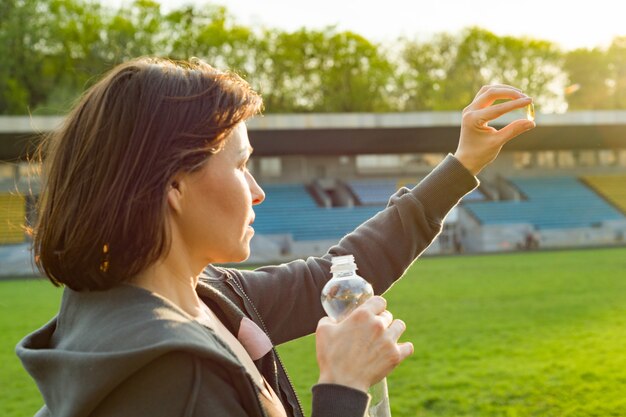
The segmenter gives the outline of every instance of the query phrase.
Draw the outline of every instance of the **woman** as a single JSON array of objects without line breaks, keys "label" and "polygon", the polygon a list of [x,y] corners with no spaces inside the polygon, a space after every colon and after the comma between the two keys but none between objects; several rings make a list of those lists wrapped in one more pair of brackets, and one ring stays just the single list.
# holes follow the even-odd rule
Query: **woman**
[{"label": "woman", "polygon": [[[484,87],[464,112],[460,143],[455,156],[450,155],[413,190],[402,189],[392,197],[388,207],[341,240],[325,256],[247,271],[217,267],[213,263],[244,261],[248,256],[254,218],[253,206],[262,202],[265,195],[245,167],[252,151],[244,122],[261,110],[262,100],[239,76],[215,70],[201,61],[177,62],[149,57],[119,65],[88,91],[67,118],[63,127],[49,138],[46,145],[45,182],[34,244],[37,265],[54,284],[66,286],[58,315],[52,321],[20,342],[16,351],[41,390],[45,403],[38,416],[302,416],[301,406],[273,346],[316,331],[319,383],[313,387],[313,416],[362,416],[368,404],[367,388],[386,375],[412,352],[412,344],[396,342],[406,327],[386,310],[384,299],[375,296],[338,324],[325,317],[318,297],[329,276],[330,256],[354,254],[362,276],[371,282],[378,295],[391,286],[440,231],[444,216],[463,196],[477,186],[476,174],[496,156],[504,143],[535,124],[521,119],[496,132],[486,122],[532,101],[521,92],[509,86]],[[511,101],[491,106],[497,98]]]}]

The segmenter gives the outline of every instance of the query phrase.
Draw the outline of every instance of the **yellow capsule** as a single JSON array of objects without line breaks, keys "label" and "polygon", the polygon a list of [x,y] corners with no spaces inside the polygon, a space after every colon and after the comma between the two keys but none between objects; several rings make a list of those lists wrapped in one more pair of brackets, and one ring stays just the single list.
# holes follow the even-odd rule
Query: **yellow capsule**
[{"label": "yellow capsule", "polygon": [[534,104],[531,102],[530,104],[526,106],[526,116],[527,120],[532,121],[536,120],[535,119],[535,115]]},{"label": "yellow capsule", "polygon": [[103,253],[106,254],[109,252],[109,248],[108,244],[104,244],[103,249]]}]

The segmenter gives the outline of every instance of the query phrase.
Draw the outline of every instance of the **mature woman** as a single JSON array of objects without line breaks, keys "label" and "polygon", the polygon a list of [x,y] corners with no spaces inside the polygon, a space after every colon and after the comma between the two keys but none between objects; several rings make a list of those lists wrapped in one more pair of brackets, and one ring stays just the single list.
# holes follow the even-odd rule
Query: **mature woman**
[{"label": "mature woman", "polygon": [[[198,60],[187,62],[143,58],[120,65],[89,90],[66,119],[64,126],[47,139],[41,210],[34,237],[35,260],[43,273],[56,285],[65,285],[60,311],[52,321],[20,342],[16,351],[43,393],[45,404],[38,416],[302,416],[301,406],[273,346],[316,331],[320,382],[313,387],[313,416],[362,416],[368,403],[367,388],[387,374],[413,351],[411,343],[397,343],[405,325],[387,312],[384,299],[375,296],[339,324],[325,317],[318,297],[329,274],[330,256],[354,253],[361,275],[370,281],[378,295],[391,286],[440,231],[444,217],[460,198],[477,186],[476,174],[496,157],[503,144],[535,124],[521,119],[496,132],[486,122],[532,101],[521,92],[509,86],[484,87],[464,112],[459,148],[414,189],[402,189],[392,196],[388,207],[341,240],[325,256],[247,271],[212,266],[217,263],[244,261],[248,256],[254,218],[253,206],[262,202],[265,195],[245,167],[252,151],[244,122],[261,110],[262,100],[242,79],[230,73],[218,71]],[[496,99],[511,99],[504,103],[492,105]]]}]

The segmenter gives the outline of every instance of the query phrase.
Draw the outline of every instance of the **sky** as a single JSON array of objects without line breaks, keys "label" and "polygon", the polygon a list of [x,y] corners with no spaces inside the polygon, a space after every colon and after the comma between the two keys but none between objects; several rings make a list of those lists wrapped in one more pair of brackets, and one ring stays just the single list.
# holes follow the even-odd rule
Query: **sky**
[{"label": "sky", "polygon": [[[214,0],[210,3],[225,5],[238,22],[251,26],[263,26],[294,30],[304,26],[308,28],[322,28],[329,25],[336,25],[341,30],[352,30],[375,42],[389,42],[401,36],[426,40],[431,34],[445,31],[454,33],[468,26],[476,25],[500,35],[526,36],[553,41],[566,50],[582,47],[607,46],[615,36],[626,35],[626,3],[621,0],[596,0],[592,1],[558,0],[508,0],[307,0]],[[165,9],[176,8],[187,3],[204,4],[207,0],[159,0]],[[131,0],[107,0],[108,4],[120,4]]]}]

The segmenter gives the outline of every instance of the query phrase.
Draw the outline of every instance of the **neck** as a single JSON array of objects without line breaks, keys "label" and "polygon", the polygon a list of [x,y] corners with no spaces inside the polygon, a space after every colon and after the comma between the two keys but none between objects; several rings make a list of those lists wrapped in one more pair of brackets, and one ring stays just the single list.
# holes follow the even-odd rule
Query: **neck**
[{"label": "neck", "polygon": [[199,317],[202,311],[201,307],[202,303],[195,290],[198,280],[198,276],[203,268],[191,268],[192,262],[181,254],[171,252],[162,260],[150,266],[136,276],[131,280],[131,284],[135,285],[153,292],[169,300],[193,317]]}]

